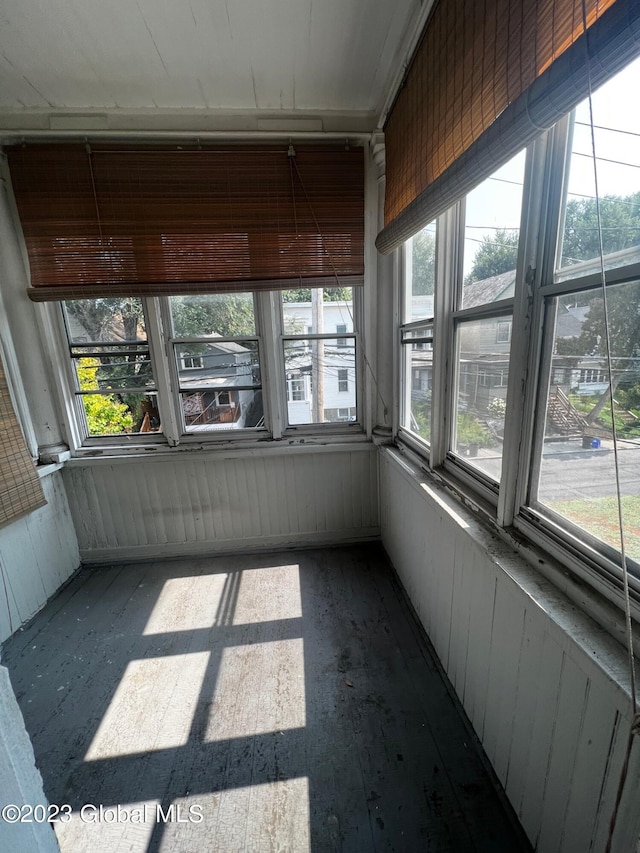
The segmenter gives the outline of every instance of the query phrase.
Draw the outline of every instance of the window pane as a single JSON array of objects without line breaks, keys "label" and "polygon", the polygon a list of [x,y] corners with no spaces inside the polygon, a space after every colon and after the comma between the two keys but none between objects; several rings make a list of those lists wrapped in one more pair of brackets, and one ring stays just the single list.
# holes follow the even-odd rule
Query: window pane
[{"label": "window pane", "polygon": [[142,302],[138,297],[125,298],[89,299],[66,301],[64,306],[67,330],[70,343],[84,344],[92,342],[103,342],[146,341],[146,330]]},{"label": "window pane", "polygon": [[223,341],[207,343],[199,342],[176,344],[176,349],[180,390],[188,390],[197,388],[201,390],[248,386],[259,386],[261,382],[257,340],[249,341]]},{"label": "window pane", "polygon": [[89,436],[122,435],[161,431],[161,425],[155,392],[155,384],[146,333],[142,301],[138,298],[111,298],[109,299],[77,300],[64,302],[64,312],[72,362],[75,371],[77,394],[84,410]]},{"label": "window pane", "polygon": [[[636,90],[640,73],[640,60],[636,60],[596,92],[592,98],[595,147],[603,252],[608,256],[606,267],[618,266],[640,259],[640,151],[638,147],[640,132],[640,112],[630,108],[629,93]],[[570,276],[591,273],[595,264],[580,264],[600,257],[600,238],[598,225],[589,104],[586,100],[576,110],[561,254],[559,264]]]},{"label": "window pane", "polygon": [[523,151],[481,184],[466,197],[464,259],[464,281],[461,307],[468,308],[486,304],[512,297],[514,290],[524,178],[525,152]]},{"label": "window pane", "polygon": [[474,466],[496,481],[500,479],[509,364],[509,342],[498,342],[500,325],[511,322],[508,316],[471,321],[460,324],[458,331],[458,345],[457,364],[458,373],[453,450]]},{"label": "window pane", "polygon": [[[614,462],[612,417],[609,394],[609,373],[605,350],[605,333],[601,292],[592,290],[558,298],[551,376],[544,422],[544,436],[537,494],[538,502],[574,523],[588,533],[615,549],[620,548]],[[615,422],[617,431],[624,521],[627,532],[627,554],[640,561],[640,349],[640,281],[607,288],[607,303],[612,351],[612,382]]]},{"label": "window pane", "polygon": [[209,294],[186,296],[175,296],[169,298],[175,337],[179,338],[212,336],[223,337],[238,337],[255,334],[255,325],[253,296],[250,292],[233,294]]},{"label": "window pane", "polygon": [[[344,338],[344,344],[339,346],[336,339],[311,340],[302,338],[284,342],[284,357],[287,387],[287,401],[288,421],[291,425],[316,423],[340,420],[355,420],[356,397],[355,338]],[[350,410],[348,414],[344,411],[340,414],[337,410]]]},{"label": "window pane", "polygon": [[80,396],[85,412],[89,436],[122,435],[152,433],[161,432],[161,423],[155,394],[145,393],[108,394],[96,393],[88,393]]},{"label": "window pane", "polygon": [[229,388],[220,390],[211,388],[184,392],[180,394],[186,432],[196,432],[235,429],[264,428],[264,416],[261,390]]},{"label": "window pane", "polygon": [[432,384],[433,352],[431,343],[416,343],[409,345],[405,345],[405,370],[406,380],[404,426],[428,442],[430,441],[430,431]]},{"label": "window pane", "polygon": [[336,288],[287,290],[282,292],[283,327],[285,335],[319,334],[326,332],[353,332],[353,287],[337,287]]},{"label": "window pane", "polygon": [[436,223],[432,222],[407,242],[405,256],[406,272],[404,310],[404,319],[406,323],[423,318],[427,319],[432,318],[434,312]]}]

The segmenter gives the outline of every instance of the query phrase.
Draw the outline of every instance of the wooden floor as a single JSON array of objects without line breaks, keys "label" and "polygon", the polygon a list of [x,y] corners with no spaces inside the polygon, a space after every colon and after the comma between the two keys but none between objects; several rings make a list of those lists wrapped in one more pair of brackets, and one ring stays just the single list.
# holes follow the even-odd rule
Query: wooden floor
[{"label": "wooden floor", "polygon": [[130,851],[253,853],[260,851],[401,851],[478,851],[514,853],[529,849],[489,780],[481,756],[380,548],[370,546],[228,558],[186,559],[84,570],[23,630],[6,643],[3,651],[51,803],[71,805],[73,817],[56,828],[63,853]]}]

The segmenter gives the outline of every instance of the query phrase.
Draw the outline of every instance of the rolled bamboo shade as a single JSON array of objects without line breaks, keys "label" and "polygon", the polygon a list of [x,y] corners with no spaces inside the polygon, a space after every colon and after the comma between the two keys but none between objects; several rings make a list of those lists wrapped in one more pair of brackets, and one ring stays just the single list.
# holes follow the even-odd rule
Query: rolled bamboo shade
[{"label": "rolled bamboo shade", "polygon": [[7,149],[11,179],[32,271],[30,295],[35,301],[105,296],[238,291],[361,284],[364,270],[364,150],[332,146],[299,146],[288,157],[288,146],[211,148],[36,144]]},{"label": "rolled bamboo shade", "polygon": [[385,227],[375,241],[380,252],[387,253],[407,239],[497,169],[544,130],[552,126],[588,94],[590,81],[593,89],[612,76],[640,52],[640,2],[628,0],[439,0],[430,18],[407,75],[385,125],[386,163]]},{"label": "rolled bamboo shade", "polygon": [[0,359],[0,526],[44,505],[46,502],[36,469],[28,450],[14,410],[2,363]]}]

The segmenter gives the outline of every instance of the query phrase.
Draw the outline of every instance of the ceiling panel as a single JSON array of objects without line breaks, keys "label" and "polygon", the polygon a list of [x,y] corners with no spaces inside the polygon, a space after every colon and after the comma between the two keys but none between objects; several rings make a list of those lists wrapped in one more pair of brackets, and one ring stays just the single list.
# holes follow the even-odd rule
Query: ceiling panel
[{"label": "ceiling panel", "polygon": [[85,110],[234,111],[375,113],[379,112],[394,72],[403,58],[423,2],[417,0],[190,0],[0,0],[0,113],[17,115]]}]

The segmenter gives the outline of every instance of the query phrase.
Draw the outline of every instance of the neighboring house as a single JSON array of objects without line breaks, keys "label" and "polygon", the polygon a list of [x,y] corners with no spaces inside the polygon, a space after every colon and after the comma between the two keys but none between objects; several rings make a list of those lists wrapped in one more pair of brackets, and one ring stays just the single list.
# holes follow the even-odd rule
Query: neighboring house
[{"label": "neighboring house", "polygon": [[[324,421],[356,421],[356,396],[355,351],[352,338],[337,337],[323,341],[314,341],[302,338],[296,348],[287,348],[285,360],[287,391],[288,417],[291,424],[311,423],[313,419],[314,365],[320,362],[323,379],[321,406]],[[353,333],[352,303],[344,301],[323,303],[321,331],[325,334],[334,332],[338,335]],[[312,302],[283,302],[284,334],[311,334],[313,327]]]},{"label": "neighboring house", "polygon": [[256,392],[249,386],[259,384],[259,371],[254,361],[250,350],[236,342],[223,341],[218,343],[198,344],[188,354],[183,350],[178,360],[178,370],[185,424],[190,431],[199,427],[210,428],[217,425],[226,428],[258,425],[246,421],[253,409]]}]

